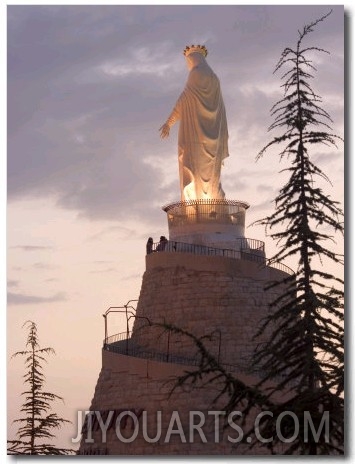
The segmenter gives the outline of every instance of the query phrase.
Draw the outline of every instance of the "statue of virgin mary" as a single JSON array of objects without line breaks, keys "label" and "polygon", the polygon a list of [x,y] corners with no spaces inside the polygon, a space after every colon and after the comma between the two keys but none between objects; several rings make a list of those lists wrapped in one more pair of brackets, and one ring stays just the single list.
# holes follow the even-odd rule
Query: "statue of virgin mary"
[{"label": "statue of virgin mary", "polygon": [[218,78],[206,61],[207,49],[203,46],[197,46],[193,45],[184,49],[184,53],[189,71],[187,82],[183,91],[178,99],[174,108],[166,122],[160,129],[162,138],[168,137],[171,126],[179,120],[178,149],[178,154],[181,196],[182,201],[205,199],[224,199],[225,195],[221,185],[220,177],[223,161],[228,155],[228,132],[225,108]]}]

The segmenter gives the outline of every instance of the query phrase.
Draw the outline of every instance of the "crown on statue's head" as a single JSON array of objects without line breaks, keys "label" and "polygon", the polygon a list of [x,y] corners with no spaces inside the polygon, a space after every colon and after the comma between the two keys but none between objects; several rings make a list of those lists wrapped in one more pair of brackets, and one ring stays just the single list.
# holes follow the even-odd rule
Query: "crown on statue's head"
[{"label": "crown on statue's head", "polygon": [[204,45],[196,45],[196,46],[192,44],[191,46],[186,46],[186,47],[183,52],[185,57],[189,56],[192,53],[197,52],[201,54],[205,57],[207,56],[208,52],[208,51]]}]

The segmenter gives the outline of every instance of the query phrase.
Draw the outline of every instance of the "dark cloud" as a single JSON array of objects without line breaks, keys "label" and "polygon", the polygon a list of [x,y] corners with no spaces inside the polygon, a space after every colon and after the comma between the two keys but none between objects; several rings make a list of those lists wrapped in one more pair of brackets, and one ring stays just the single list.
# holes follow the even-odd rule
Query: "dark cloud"
[{"label": "dark cloud", "polygon": [[[160,141],[158,130],[169,114],[184,84],[187,74],[181,51],[188,42],[204,42],[210,50],[208,61],[220,77],[229,120],[231,159],[227,164],[231,177],[226,179],[227,186],[241,193],[247,190],[246,180],[239,176],[233,188],[232,177],[244,167],[253,165],[253,173],[264,168],[254,165],[255,157],[268,139],[267,128],[270,123],[269,109],[280,96],[280,79],[271,74],[283,48],[295,44],[299,27],[327,12],[329,7],[317,6],[99,6],[8,6],[8,198],[53,196],[60,207],[75,210],[80,215],[93,219],[134,219],[153,224],[161,218],[160,205],[179,198],[176,153],[176,127],[168,141]],[[329,59],[322,59],[318,64],[320,79],[315,80],[327,97],[327,108],[337,120],[342,120],[342,104],[343,80],[339,73],[343,58],[343,9],[339,5],[328,20],[318,26],[312,38],[315,44],[334,52]]]},{"label": "dark cloud", "polygon": [[7,285],[9,287],[18,287],[19,283],[19,281],[17,280],[8,280]]},{"label": "dark cloud", "polygon": [[54,295],[49,297],[45,297],[25,294],[19,293],[13,293],[9,292],[7,295],[7,301],[8,305],[19,305],[38,304],[49,303],[53,302],[64,301],[67,299],[65,293],[58,293]]}]

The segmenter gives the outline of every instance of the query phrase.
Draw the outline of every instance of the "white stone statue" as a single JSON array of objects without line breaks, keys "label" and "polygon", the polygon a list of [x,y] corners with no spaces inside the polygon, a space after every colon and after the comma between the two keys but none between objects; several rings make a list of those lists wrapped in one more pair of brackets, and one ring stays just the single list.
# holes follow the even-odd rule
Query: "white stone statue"
[{"label": "white stone statue", "polygon": [[190,72],[186,85],[166,123],[160,129],[162,138],[168,137],[170,128],[176,121],[180,121],[178,140],[178,154],[181,196],[181,200],[212,199],[224,199],[225,195],[222,189],[220,181],[221,168],[224,158],[228,157],[228,133],[225,109],[218,78],[205,60],[207,49],[203,46],[192,46],[184,50],[188,68]]}]

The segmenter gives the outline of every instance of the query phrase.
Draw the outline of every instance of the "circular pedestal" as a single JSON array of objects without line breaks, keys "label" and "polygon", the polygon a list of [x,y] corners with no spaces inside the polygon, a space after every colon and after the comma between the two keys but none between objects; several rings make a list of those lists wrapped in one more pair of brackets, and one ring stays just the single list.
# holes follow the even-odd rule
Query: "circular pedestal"
[{"label": "circular pedestal", "polygon": [[205,200],[195,200],[175,203],[164,206],[163,209],[168,215],[169,237],[170,240],[179,242],[239,250],[240,246],[240,239],[245,237],[245,219],[246,209],[250,208],[247,203],[234,200],[220,200],[209,199]]}]

